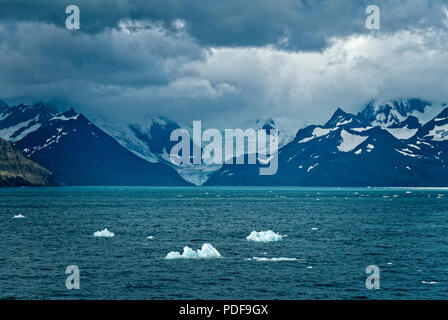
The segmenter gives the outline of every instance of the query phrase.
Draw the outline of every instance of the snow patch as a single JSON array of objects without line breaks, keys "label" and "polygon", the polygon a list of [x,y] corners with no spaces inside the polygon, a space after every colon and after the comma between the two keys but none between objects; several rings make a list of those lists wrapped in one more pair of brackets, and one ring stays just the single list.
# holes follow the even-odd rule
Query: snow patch
[{"label": "snow patch", "polygon": [[10,127],[0,130],[0,138],[4,139],[5,140],[10,140],[11,137],[18,131],[24,128],[28,127],[28,126],[34,119],[30,119],[30,120],[22,122]]},{"label": "snow patch", "polygon": [[435,141],[443,141],[448,140],[448,122],[447,124],[440,126],[436,126],[424,137],[428,137],[432,136],[432,140]]},{"label": "snow patch", "polygon": [[345,125],[351,123],[352,123],[352,119],[348,119],[350,120],[341,121],[343,122],[339,122],[335,125],[338,127],[339,126]]},{"label": "snow patch", "polygon": [[312,140],[318,137],[324,136],[331,132],[331,130],[330,129],[326,129],[317,127],[313,130],[312,135],[313,136],[305,138],[298,142],[300,143],[304,143]]},{"label": "snow patch", "polygon": [[67,117],[64,115],[57,115],[50,119],[50,121],[55,120],[67,121],[72,120],[77,120],[79,116],[79,114],[77,114],[77,115],[69,117]]},{"label": "snow patch", "polygon": [[320,163],[315,163],[315,164],[309,167],[308,166],[307,172],[309,172],[313,169],[317,167],[319,164]]},{"label": "snow patch", "polygon": [[361,132],[368,130],[369,130],[374,127],[368,126],[370,127],[360,128],[351,128],[352,131]]},{"label": "snow patch", "polygon": [[41,124],[39,123],[37,123],[24,130],[18,135],[10,139],[11,142],[16,142],[21,140],[24,138],[29,134],[35,131],[41,127]]},{"label": "snow patch", "polygon": [[415,135],[415,133],[419,130],[417,129],[409,129],[408,127],[405,127],[401,128],[386,128],[387,131],[391,134],[398,139],[408,139]]},{"label": "snow patch", "polygon": [[369,137],[367,136],[362,136],[351,134],[348,132],[342,129],[341,133],[342,141],[338,147],[337,147],[339,151],[344,152],[349,152],[353,150],[362,143]]},{"label": "snow patch", "polygon": [[395,149],[397,152],[405,156],[414,157],[419,157],[411,152],[413,151],[410,151],[410,150],[406,148],[407,149],[401,150]]}]

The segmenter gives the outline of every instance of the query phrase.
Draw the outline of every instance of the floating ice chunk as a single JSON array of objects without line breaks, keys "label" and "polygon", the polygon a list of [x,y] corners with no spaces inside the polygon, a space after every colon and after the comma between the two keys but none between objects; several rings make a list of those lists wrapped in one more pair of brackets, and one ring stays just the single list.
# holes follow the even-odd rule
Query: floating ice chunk
[{"label": "floating ice chunk", "polygon": [[310,266],[307,266],[306,269],[312,269],[314,267]]},{"label": "floating ice chunk", "polygon": [[266,231],[262,231],[258,232],[253,230],[249,236],[247,236],[247,240],[257,242],[269,242],[280,241],[286,236],[283,236],[270,230]]},{"label": "floating ice chunk", "polygon": [[17,214],[19,215],[14,215],[12,218],[14,219],[25,218],[25,216],[21,214]]},{"label": "floating ice chunk", "polygon": [[250,261],[253,260],[261,262],[277,262],[292,261],[296,261],[297,259],[298,258],[293,258],[281,257],[275,258],[257,257],[252,257],[254,258],[249,258],[244,260]]},{"label": "floating ice chunk", "polygon": [[154,237],[152,236],[148,236],[147,239],[154,239]]},{"label": "floating ice chunk", "polygon": [[314,228],[311,228],[312,231],[316,231],[320,229],[318,228],[312,227]]},{"label": "floating ice chunk", "polygon": [[422,280],[422,282],[421,280],[422,284],[430,284],[433,285],[438,283],[435,281],[426,281]]},{"label": "floating ice chunk", "polygon": [[197,250],[196,251],[187,246],[186,245],[183,249],[183,253],[178,252],[174,251],[169,252],[165,258],[166,259],[201,259],[220,258],[221,254],[210,244],[206,243],[204,244],[203,244],[202,248]]},{"label": "floating ice chunk", "polygon": [[107,228],[103,229],[105,230],[99,231],[94,232],[93,236],[96,237],[113,237],[116,235],[112,232],[110,232]]}]

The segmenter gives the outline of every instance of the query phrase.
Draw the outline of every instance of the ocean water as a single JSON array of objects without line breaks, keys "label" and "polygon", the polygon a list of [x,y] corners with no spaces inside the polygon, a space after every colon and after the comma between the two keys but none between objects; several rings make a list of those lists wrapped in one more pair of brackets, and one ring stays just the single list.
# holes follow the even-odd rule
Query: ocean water
[{"label": "ocean water", "polygon": [[[26,188],[0,189],[0,299],[448,299],[448,189],[406,189],[260,188],[190,187],[184,188],[136,187],[63,187],[59,188]],[[210,243],[223,257],[214,259],[164,259],[170,251],[182,251],[184,246],[199,250],[204,243]],[[277,242],[262,243],[245,240],[251,232],[271,230],[288,236]],[[368,265],[377,265],[380,270],[380,290],[367,290],[365,284],[367,276],[365,270]],[[80,270],[80,290],[67,290],[65,268],[75,264]],[[114,238],[94,238],[92,234],[105,228],[114,233]],[[24,219],[12,219],[17,214],[25,215]],[[289,258],[275,261],[270,258]],[[254,257],[268,258],[263,261]]]}]

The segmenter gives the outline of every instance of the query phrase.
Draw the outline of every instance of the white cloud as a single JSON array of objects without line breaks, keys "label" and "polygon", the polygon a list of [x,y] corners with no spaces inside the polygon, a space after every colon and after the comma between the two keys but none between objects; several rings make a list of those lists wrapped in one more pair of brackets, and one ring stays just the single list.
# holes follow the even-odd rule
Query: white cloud
[{"label": "white cloud", "polygon": [[386,100],[401,97],[417,97],[437,102],[448,99],[448,37],[446,32],[431,30],[402,31],[394,34],[357,35],[346,38],[333,38],[328,48],[322,52],[295,52],[283,51],[268,47],[258,48],[212,48],[205,61],[195,62],[185,67],[189,70],[198,72],[200,76],[214,82],[223,82],[240,89],[243,95],[242,100],[249,112],[265,114],[270,113],[286,114],[301,120],[324,121],[328,119],[329,112],[340,106],[350,111],[358,111],[363,104],[374,98]]}]

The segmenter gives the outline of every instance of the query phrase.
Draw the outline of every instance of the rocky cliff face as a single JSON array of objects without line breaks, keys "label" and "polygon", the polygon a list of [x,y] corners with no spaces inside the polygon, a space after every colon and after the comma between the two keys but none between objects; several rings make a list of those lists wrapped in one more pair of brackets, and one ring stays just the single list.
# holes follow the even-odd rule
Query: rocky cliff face
[{"label": "rocky cliff face", "polygon": [[51,172],[24,156],[21,152],[14,148],[10,142],[0,139],[0,187],[15,186],[44,186],[57,185]]}]

